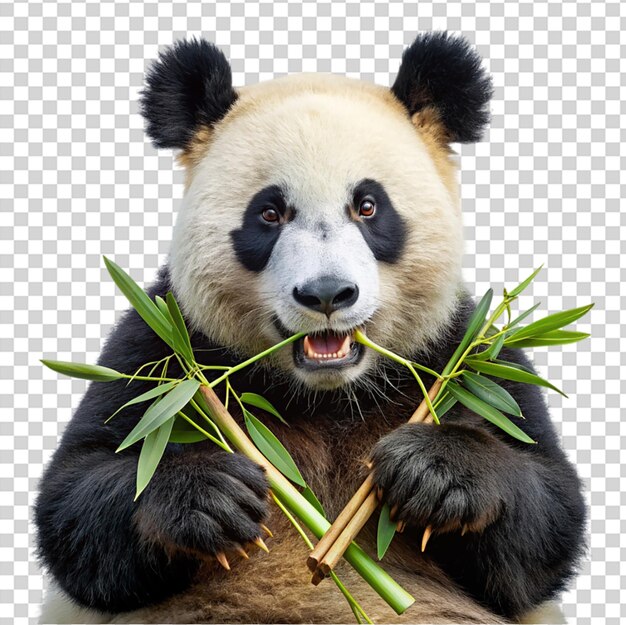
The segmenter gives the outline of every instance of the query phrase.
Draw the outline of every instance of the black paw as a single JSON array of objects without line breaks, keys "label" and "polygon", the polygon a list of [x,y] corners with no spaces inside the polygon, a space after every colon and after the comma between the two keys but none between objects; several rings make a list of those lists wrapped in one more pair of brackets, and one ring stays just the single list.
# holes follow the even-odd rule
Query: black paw
[{"label": "black paw", "polygon": [[499,517],[506,503],[507,489],[505,484],[507,465],[501,442],[476,429],[455,425],[406,424],[379,440],[372,452],[373,477],[380,496],[391,507],[393,520],[421,527],[431,526],[434,530],[442,532],[458,530],[480,531]]},{"label": "black paw", "polygon": [[261,525],[268,515],[269,488],[264,469],[239,453],[233,454],[220,451],[207,455],[188,457],[182,454],[180,460],[168,466],[166,471],[150,484],[144,493],[145,497],[136,516],[137,524],[145,537],[153,533],[152,539],[161,543],[168,551],[183,551],[198,557],[215,556],[221,558],[224,552],[242,552],[242,546],[258,540],[263,534]]}]

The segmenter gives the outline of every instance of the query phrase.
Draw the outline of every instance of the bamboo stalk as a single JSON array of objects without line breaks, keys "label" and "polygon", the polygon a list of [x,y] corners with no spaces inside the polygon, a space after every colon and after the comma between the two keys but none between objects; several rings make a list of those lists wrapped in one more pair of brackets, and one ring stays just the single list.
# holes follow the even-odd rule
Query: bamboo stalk
[{"label": "bamboo stalk", "polygon": [[361,486],[346,505],[329,529],[320,540],[307,559],[307,565],[312,572],[315,572],[320,562],[330,548],[335,542],[367,498],[373,487],[373,478],[370,473]]},{"label": "bamboo stalk", "polygon": [[[200,389],[208,405],[212,417],[220,429],[239,451],[262,466],[266,471],[267,477],[274,494],[297,516],[319,540],[331,525],[271,463],[265,457],[256,447],[226,409],[212,388],[202,384]],[[414,603],[415,599],[396,582],[357,545],[353,542],[345,552],[345,558],[361,576],[390,606],[397,614],[401,614]]]},{"label": "bamboo stalk", "polygon": [[322,559],[319,565],[324,575],[328,575],[332,569],[336,566],[348,546],[376,509],[378,505],[378,500],[375,492],[371,491],[361,506],[359,507],[337,539],[330,547],[325,555]]},{"label": "bamboo stalk", "polygon": [[[321,581],[321,575],[327,575],[337,564],[347,549],[376,509],[378,505],[378,499],[372,489],[374,484],[371,472],[361,486],[310,555],[307,561],[307,565],[315,574],[312,580],[313,583]],[[432,422],[432,415],[424,398],[409,420],[408,423]],[[429,399],[433,402],[442,384],[442,379],[436,379],[428,392]],[[326,536],[330,537],[327,541]]]}]

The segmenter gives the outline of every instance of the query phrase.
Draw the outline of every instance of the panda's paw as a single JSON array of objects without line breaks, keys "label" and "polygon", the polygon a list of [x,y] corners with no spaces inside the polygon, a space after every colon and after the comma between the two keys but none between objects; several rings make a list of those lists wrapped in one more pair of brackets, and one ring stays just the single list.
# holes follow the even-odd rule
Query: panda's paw
[{"label": "panda's paw", "polygon": [[457,425],[405,424],[382,438],[375,446],[372,454],[373,476],[380,498],[390,506],[392,520],[438,532],[461,531],[481,531],[500,516],[510,491],[506,486],[507,465],[504,443],[477,429]]},{"label": "panda's paw", "polygon": [[244,456],[220,451],[194,462],[181,463],[169,471],[170,475],[148,487],[139,518],[144,534],[153,529],[153,540],[158,540],[167,551],[187,553],[201,559],[217,558],[223,565],[229,561],[223,557],[225,553],[245,555],[245,545],[255,543],[264,549],[264,523],[269,511],[269,488],[264,469]]}]

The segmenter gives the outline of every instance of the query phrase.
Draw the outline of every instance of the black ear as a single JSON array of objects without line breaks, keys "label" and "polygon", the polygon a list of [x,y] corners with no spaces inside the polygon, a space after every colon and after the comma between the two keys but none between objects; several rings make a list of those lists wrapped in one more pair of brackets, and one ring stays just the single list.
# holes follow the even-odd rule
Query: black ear
[{"label": "black ear", "polygon": [[479,141],[490,118],[488,105],[493,93],[491,79],[481,66],[481,59],[472,46],[463,37],[451,36],[444,31],[420,34],[411,46],[403,52],[401,65],[396,79],[391,89],[394,94],[406,107],[411,115],[425,108],[434,109],[446,133],[447,140],[451,142],[474,142]]},{"label": "black ear", "polygon": [[178,41],[159,55],[158,60],[153,63],[146,74],[146,86],[140,97],[140,112],[147,122],[146,131],[156,148],[185,148],[200,125],[212,126],[225,116],[231,106],[238,97],[232,86],[231,68],[223,53],[213,44],[205,40],[190,39]]}]

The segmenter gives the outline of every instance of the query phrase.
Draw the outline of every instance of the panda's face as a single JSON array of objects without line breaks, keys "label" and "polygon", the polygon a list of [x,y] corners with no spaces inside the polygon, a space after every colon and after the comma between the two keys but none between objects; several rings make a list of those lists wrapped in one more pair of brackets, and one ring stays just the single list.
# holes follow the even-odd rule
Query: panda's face
[{"label": "panda's face", "polygon": [[171,272],[177,296],[193,325],[214,341],[247,356],[253,354],[299,331],[307,336],[277,353],[271,364],[313,389],[328,389],[367,379],[375,371],[376,355],[353,341],[357,327],[386,347],[406,355],[425,346],[429,337],[435,337],[450,316],[459,282],[462,247],[460,217],[450,156],[423,136],[387,89],[332,75],[303,74],[243,88],[233,109],[213,130],[198,134],[189,161],[188,182],[171,252]]}]

